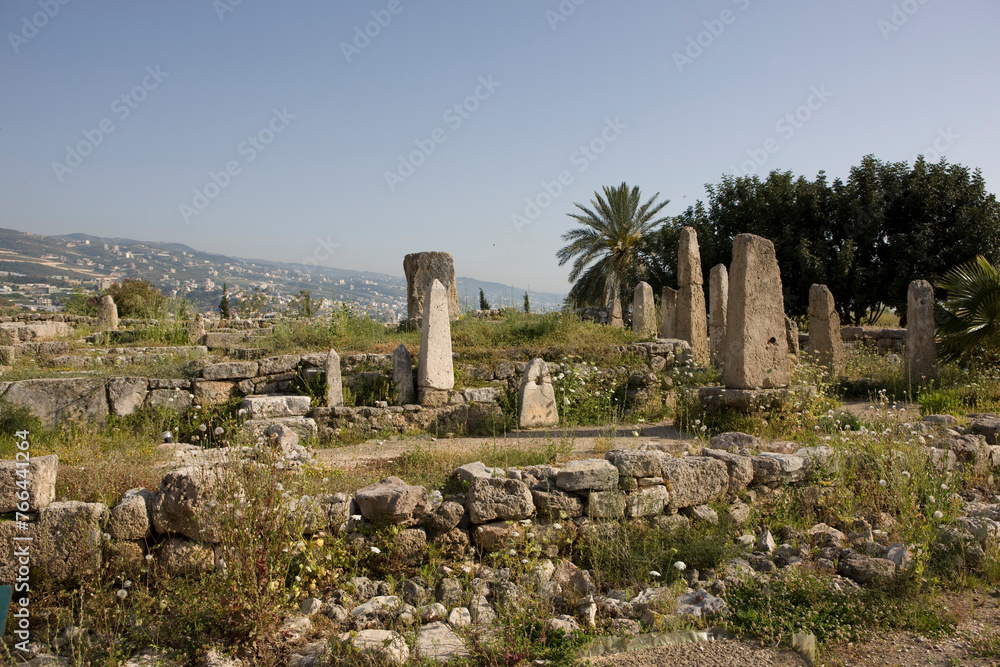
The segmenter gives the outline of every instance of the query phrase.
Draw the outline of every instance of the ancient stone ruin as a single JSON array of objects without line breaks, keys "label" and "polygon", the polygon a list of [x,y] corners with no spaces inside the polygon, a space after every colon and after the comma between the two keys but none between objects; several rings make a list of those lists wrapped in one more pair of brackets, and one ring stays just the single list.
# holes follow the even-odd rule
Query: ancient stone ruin
[{"label": "ancient stone ruin", "polygon": [[689,342],[695,362],[701,366],[709,362],[708,335],[701,263],[696,231],[691,227],[685,227],[681,229],[678,253],[678,288],[675,321],[675,331],[676,337]]},{"label": "ancient stone ruin", "polygon": [[330,407],[340,406],[344,405],[340,356],[335,350],[331,349],[327,354],[325,366],[326,388],[326,405]]},{"label": "ancient stone ruin", "polygon": [[523,373],[518,392],[518,423],[521,428],[528,428],[552,426],[557,425],[559,420],[554,390],[547,363],[542,358],[533,358]]},{"label": "ancient stone ruin", "polygon": [[730,287],[727,314],[726,347],[723,363],[723,383],[729,389],[760,389],[786,387],[789,380],[789,364],[781,277],[772,241],[750,234],[740,234],[735,237],[733,244],[733,258],[730,271]]},{"label": "ancient stone ruin", "polygon": [[624,328],[624,323],[621,300],[617,298],[612,300],[609,322],[612,327],[622,329]]},{"label": "ancient stone ruin", "polygon": [[727,320],[729,285],[728,270],[724,264],[718,264],[711,269],[709,283],[709,348],[710,358],[713,364],[721,365],[724,351]]},{"label": "ancient stone ruin", "polygon": [[118,328],[119,320],[117,307],[111,295],[106,295],[101,298],[98,307],[96,329],[99,331],[116,331]]},{"label": "ancient stone ruin", "polygon": [[676,322],[677,290],[665,286],[662,290],[661,303],[662,316],[659,331],[659,338],[671,339],[676,337]]},{"label": "ancient stone ruin", "polygon": [[416,398],[414,387],[412,361],[411,355],[405,345],[400,344],[392,354],[392,378],[397,394],[396,405],[404,405],[413,403]]},{"label": "ancient stone ruin", "polygon": [[647,282],[641,282],[634,288],[632,312],[632,331],[643,337],[655,335],[657,328],[655,320],[655,306],[652,288]]},{"label": "ancient stone ruin", "polygon": [[809,298],[809,329],[808,350],[817,365],[825,366],[830,377],[838,377],[843,375],[845,368],[845,353],[841,334],[840,319],[835,307],[833,295],[825,285],[813,284],[810,289]]},{"label": "ancient stone ruin", "polygon": [[447,289],[439,280],[434,279],[428,290],[423,306],[418,372],[418,399],[420,404],[433,407],[446,404],[448,399],[448,391],[454,388],[455,383],[452,352],[449,311],[449,298]]},{"label": "ancient stone ruin", "polygon": [[906,376],[911,384],[921,384],[938,377],[937,358],[935,340],[934,307],[933,286],[927,280],[915,280],[910,283],[908,290],[906,340],[904,359]]},{"label": "ancient stone ruin", "polygon": [[421,252],[405,255],[403,264],[405,277],[407,282],[407,298],[408,320],[415,323],[419,321],[424,311],[426,295],[432,281],[437,280],[443,285],[446,291],[446,303],[448,316],[451,321],[456,321],[460,314],[453,257],[449,252]]}]

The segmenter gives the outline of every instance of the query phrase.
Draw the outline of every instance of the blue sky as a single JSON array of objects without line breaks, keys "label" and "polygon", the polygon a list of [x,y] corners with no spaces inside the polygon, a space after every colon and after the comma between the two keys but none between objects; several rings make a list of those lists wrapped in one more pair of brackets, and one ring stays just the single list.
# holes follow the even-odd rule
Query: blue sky
[{"label": "blue sky", "polygon": [[565,291],[567,270],[554,259],[575,202],[587,203],[602,186],[627,182],[670,202],[665,212],[679,214],[725,173],[765,173],[776,168],[806,175],[844,176],[865,154],[909,162],[922,153],[981,168],[991,192],[1000,186],[1000,91],[995,82],[1000,66],[1000,5],[993,0],[783,0],[717,0],[694,3],[584,0],[506,1],[355,0],[350,2],[4,0],[0,7],[0,226],[45,234],[84,233],[180,243],[233,255],[402,274],[403,255],[420,250],[450,250],[459,274],[538,290]]}]

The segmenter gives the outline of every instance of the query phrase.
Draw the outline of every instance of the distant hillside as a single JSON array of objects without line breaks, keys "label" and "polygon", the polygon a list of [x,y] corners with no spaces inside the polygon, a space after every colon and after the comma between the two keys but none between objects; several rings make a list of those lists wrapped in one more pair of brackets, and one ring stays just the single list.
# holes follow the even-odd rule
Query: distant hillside
[{"label": "distant hillside", "polygon": [[[105,238],[79,233],[51,237],[0,228],[0,284],[33,286],[14,293],[13,298],[26,305],[51,303],[58,306],[73,289],[91,289],[129,277],[147,279],[169,295],[182,296],[199,309],[216,308],[225,283],[231,296],[238,297],[244,291],[263,290],[270,296],[272,308],[283,308],[301,291],[308,290],[315,300],[350,303],[380,318],[390,320],[406,318],[406,286],[404,277],[372,272],[313,266],[259,259],[244,259],[200,251],[179,243],[152,242],[121,238]],[[483,281],[468,277],[459,277],[456,282],[463,309],[478,309],[480,287],[491,305],[522,308],[524,288]],[[529,291],[532,310],[542,311],[560,308],[564,294]]]}]

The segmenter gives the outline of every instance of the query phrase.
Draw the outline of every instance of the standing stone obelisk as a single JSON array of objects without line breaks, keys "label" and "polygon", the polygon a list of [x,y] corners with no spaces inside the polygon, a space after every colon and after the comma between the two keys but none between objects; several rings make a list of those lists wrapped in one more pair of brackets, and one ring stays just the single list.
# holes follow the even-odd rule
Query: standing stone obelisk
[{"label": "standing stone obelisk", "polygon": [[609,315],[609,324],[614,328],[624,329],[624,323],[622,309],[622,305],[620,299],[616,298],[611,303]]},{"label": "standing stone obelisk", "polygon": [[652,288],[647,282],[641,282],[634,288],[632,312],[632,331],[640,336],[654,335],[657,329],[655,318],[655,307]]},{"label": "standing stone obelisk", "polygon": [[739,234],[734,239],[730,276],[725,352],[723,360],[723,383],[729,389],[753,389],[786,387],[789,381],[789,363],[781,276],[772,241],[750,234]]},{"label": "standing stone obelisk", "polygon": [[690,343],[693,361],[700,365],[708,364],[709,358],[707,318],[703,286],[703,277],[696,231],[691,227],[686,226],[681,229],[678,253],[678,282],[679,286],[675,319],[677,337]]},{"label": "standing stone obelisk", "polygon": [[200,344],[206,333],[204,317],[202,313],[198,312],[192,319],[188,321],[187,327],[188,335],[188,340],[190,344]]},{"label": "standing stone obelisk", "polygon": [[119,320],[117,307],[112,296],[109,294],[102,297],[98,305],[97,320],[96,326],[98,331],[117,331]]},{"label": "standing stone obelisk", "polygon": [[404,272],[407,282],[407,295],[408,321],[415,322],[422,315],[429,286],[434,279],[440,281],[447,291],[447,304],[450,321],[458,320],[460,314],[453,257],[449,252],[434,252],[422,252],[409,254],[404,257]]},{"label": "standing stone obelisk", "polygon": [[729,286],[728,270],[724,264],[719,264],[710,269],[709,290],[709,344],[710,358],[713,364],[721,366],[725,344],[725,336],[726,332]]},{"label": "standing stone obelisk", "polygon": [[808,351],[817,365],[826,367],[829,377],[834,378],[844,375],[846,359],[840,328],[840,319],[835,307],[834,297],[826,285],[812,284],[809,293],[809,330]]},{"label": "standing stone obelisk", "polygon": [[447,404],[448,391],[454,388],[454,374],[448,303],[448,291],[440,281],[435,279],[428,288],[425,298],[422,316],[421,337],[418,366],[418,399],[421,405],[440,407]]},{"label": "standing stone obelisk", "polygon": [[909,284],[906,315],[907,321],[904,359],[906,376],[910,384],[921,384],[938,377],[937,359],[935,342],[934,297],[932,284],[925,280],[914,280]]},{"label": "standing stone obelisk", "polygon": [[676,337],[676,316],[677,290],[667,287],[663,287],[661,295],[661,320],[659,332],[659,337],[664,338],[671,339]]},{"label": "standing stone obelisk", "polygon": [[325,364],[326,390],[326,405],[329,407],[343,406],[343,397],[342,378],[339,354],[332,348],[328,353]]},{"label": "standing stone obelisk", "polygon": [[413,379],[412,359],[408,350],[404,344],[400,344],[392,354],[392,367],[393,381],[397,392],[396,405],[404,405],[414,403],[415,395]]}]

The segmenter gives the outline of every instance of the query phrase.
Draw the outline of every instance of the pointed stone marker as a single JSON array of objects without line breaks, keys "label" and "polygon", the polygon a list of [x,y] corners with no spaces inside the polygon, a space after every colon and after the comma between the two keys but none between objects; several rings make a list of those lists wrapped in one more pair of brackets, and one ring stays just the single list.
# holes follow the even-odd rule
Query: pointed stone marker
[{"label": "pointed stone marker", "polygon": [[343,398],[342,379],[339,354],[335,350],[331,349],[328,353],[325,365],[326,389],[326,405],[330,407],[343,406]]},{"label": "pointed stone marker", "polygon": [[655,306],[652,288],[647,282],[641,282],[634,288],[632,315],[632,331],[638,335],[643,336],[655,334],[657,330],[655,319]]},{"label": "pointed stone marker", "polygon": [[678,293],[675,320],[677,338],[688,341],[691,346],[693,360],[700,365],[707,364],[709,359],[707,316],[703,287],[703,279],[696,231],[691,227],[685,227],[681,230],[678,253]]},{"label": "pointed stone marker", "polygon": [[527,366],[522,377],[518,393],[518,419],[520,428],[528,428],[558,425],[558,415],[553,385],[546,362],[540,358],[534,358]]},{"label": "pointed stone marker", "polygon": [[934,299],[933,288],[927,280],[915,280],[909,284],[906,316],[907,322],[904,359],[907,379],[912,384],[921,384],[938,377],[938,372],[935,342]]},{"label": "pointed stone marker", "polygon": [[412,358],[405,345],[400,344],[392,354],[392,366],[393,380],[397,393],[396,405],[412,404],[415,399],[415,395],[413,379]]},{"label": "pointed stone marker", "polygon": [[813,357],[816,364],[827,367],[829,376],[833,378],[843,376],[845,368],[845,354],[840,328],[840,319],[835,307],[833,295],[825,285],[812,284],[809,294],[809,330],[808,351]]},{"label": "pointed stone marker", "polygon": [[709,307],[710,311],[709,324],[709,348],[711,361],[717,365],[721,365],[725,344],[729,286],[728,271],[724,264],[718,264],[710,270],[709,291]]},{"label": "pointed stone marker", "polygon": [[435,279],[427,290],[422,316],[421,335],[418,369],[418,388],[421,395],[421,404],[425,402],[423,395],[429,393],[446,392],[454,387],[454,374],[447,290],[441,282]]}]

